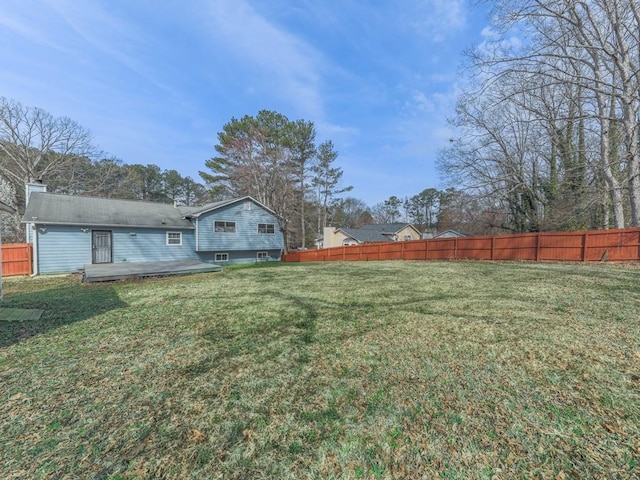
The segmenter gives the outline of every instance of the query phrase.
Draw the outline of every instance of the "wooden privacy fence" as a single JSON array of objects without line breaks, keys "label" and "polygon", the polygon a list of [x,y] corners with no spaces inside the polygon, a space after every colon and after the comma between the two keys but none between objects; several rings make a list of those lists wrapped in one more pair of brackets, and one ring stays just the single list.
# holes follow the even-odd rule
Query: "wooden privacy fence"
[{"label": "wooden privacy fence", "polygon": [[341,261],[365,261],[398,259],[409,260],[454,260],[459,259],[545,261],[598,261],[633,262],[640,261],[640,228],[621,229],[575,232],[550,232],[507,235],[447,238],[397,242],[386,242],[327,248],[323,249],[291,252],[282,257],[284,262]]},{"label": "wooden privacy fence", "polygon": [[1,259],[2,271],[1,273],[3,277],[19,275],[30,275],[32,272],[32,244],[3,244],[1,247]]}]

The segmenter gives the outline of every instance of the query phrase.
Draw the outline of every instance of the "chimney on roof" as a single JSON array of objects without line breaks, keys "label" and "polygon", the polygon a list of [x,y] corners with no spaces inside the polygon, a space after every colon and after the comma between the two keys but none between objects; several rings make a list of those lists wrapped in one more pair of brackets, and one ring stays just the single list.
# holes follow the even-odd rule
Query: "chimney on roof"
[{"label": "chimney on roof", "polygon": [[41,179],[38,179],[33,182],[25,184],[25,205],[28,205],[30,194],[34,192],[47,192],[47,185],[43,184]]}]

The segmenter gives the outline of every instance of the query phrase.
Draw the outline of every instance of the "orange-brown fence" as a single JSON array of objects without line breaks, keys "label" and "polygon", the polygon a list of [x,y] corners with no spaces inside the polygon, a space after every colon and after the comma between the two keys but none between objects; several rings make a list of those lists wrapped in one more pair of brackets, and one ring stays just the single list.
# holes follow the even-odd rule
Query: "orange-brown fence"
[{"label": "orange-brown fence", "polygon": [[1,247],[1,254],[2,276],[28,275],[32,273],[32,244],[3,244]]},{"label": "orange-brown fence", "polygon": [[323,249],[291,252],[283,257],[283,261],[290,262],[334,261],[364,261],[397,259],[412,260],[463,259],[496,260],[555,261],[600,261],[633,262],[640,261],[640,228],[621,229],[575,232],[555,232],[529,233],[510,235],[446,238],[398,242],[388,242],[336,247]]}]

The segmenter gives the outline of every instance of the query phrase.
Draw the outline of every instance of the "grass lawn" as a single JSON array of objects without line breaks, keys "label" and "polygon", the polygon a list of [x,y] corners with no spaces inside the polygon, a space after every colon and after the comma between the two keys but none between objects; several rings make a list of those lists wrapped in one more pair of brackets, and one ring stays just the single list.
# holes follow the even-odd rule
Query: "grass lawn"
[{"label": "grass lawn", "polygon": [[4,307],[46,310],[39,321],[0,322],[0,479],[76,478],[91,479],[324,478],[530,479],[640,478],[640,270],[638,266],[400,261],[308,264],[261,264],[218,273],[83,286],[70,277],[4,280]]}]

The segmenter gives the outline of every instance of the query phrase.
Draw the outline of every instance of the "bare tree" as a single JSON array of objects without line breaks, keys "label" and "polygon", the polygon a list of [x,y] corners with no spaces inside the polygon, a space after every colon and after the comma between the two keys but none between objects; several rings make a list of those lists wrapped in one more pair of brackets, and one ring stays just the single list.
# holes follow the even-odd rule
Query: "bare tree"
[{"label": "bare tree", "polygon": [[[625,210],[629,211],[632,225],[640,225],[640,64],[640,0],[502,0],[495,2],[496,28],[505,35],[471,53],[473,72],[480,80],[476,90],[460,99],[457,120],[461,133],[451,147],[441,157],[445,171],[474,178],[475,186],[490,187],[485,194],[502,192],[517,230],[524,226],[517,216],[535,209],[540,225],[549,228],[576,228],[592,225],[608,228],[611,216],[615,227],[625,227]],[[527,144],[517,142],[525,137],[504,133],[516,123],[520,133],[526,132]],[[494,116],[505,111],[510,120],[500,127]],[[506,35],[515,30],[522,41],[509,43]],[[529,165],[528,179],[525,183],[521,166]],[[499,146],[501,156],[488,148],[492,144]],[[528,112],[523,116],[514,110]]]},{"label": "bare tree", "polygon": [[[21,240],[23,232],[21,226],[19,217],[11,213],[0,210],[0,238],[6,243],[15,243]],[[16,196],[15,190],[9,182],[0,176],[0,201],[9,206],[13,203]]]},{"label": "bare tree", "polygon": [[90,132],[68,117],[55,117],[39,108],[24,107],[21,103],[0,96],[0,163],[2,167],[2,175],[18,190],[23,189],[24,184],[46,178],[59,172],[79,159],[91,157],[95,150],[92,144]]}]

